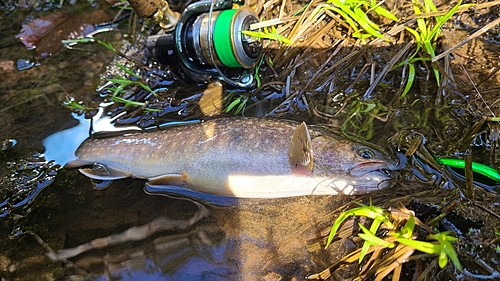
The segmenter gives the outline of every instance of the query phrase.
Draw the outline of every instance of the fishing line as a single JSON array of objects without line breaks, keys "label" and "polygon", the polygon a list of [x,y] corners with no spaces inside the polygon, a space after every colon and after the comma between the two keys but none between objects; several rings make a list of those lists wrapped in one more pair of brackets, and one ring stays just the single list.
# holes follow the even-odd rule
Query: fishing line
[{"label": "fishing line", "polygon": [[[218,74],[222,79],[224,81],[235,86],[243,88],[248,87],[248,80],[245,84],[245,81],[242,82],[234,80],[226,76],[220,69],[217,65],[214,58],[215,56],[212,51],[212,46],[214,46],[215,51],[219,56],[219,58],[223,64],[232,67],[236,67],[241,66],[235,58],[231,48],[231,37],[219,36],[218,30],[215,30],[217,26],[217,23],[221,17],[221,15],[225,14],[223,20],[229,24],[229,28],[231,33],[232,14],[233,16],[236,10],[227,10],[230,12],[232,11],[231,17],[229,17],[230,22],[227,22],[228,17],[226,11],[222,11],[218,16],[215,23],[212,29],[212,23],[213,11],[217,0],[212,0],[209,11],[208,18],[208,26],[209,34],[207,40],[208,50],[209,57],[213,66],[217,70]],[[213,38],[217,32],[217,40]],[[221,53],[216,50],[218,45]],[[227,65],[225,62],[226,58],[229,62]],[[223,40],[220,44],[218,40]],[[252,80],[252,76],[247,77]]]}]

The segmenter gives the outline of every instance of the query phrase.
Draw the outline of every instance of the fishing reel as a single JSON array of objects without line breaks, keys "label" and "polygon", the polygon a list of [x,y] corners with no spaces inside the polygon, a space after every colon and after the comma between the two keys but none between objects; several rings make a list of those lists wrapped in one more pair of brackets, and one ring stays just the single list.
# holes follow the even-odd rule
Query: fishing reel
[{"label": "fishing reel", "polygon": [[[189,5],[174,24],[175,16],[167,16],[169,23],[161,25],[166,27],[161,32],[147,38],[147,47],[158,62],[164,65],[181,65],[189,76],[195,80],[205,80],[214,77],[238,88],[248,88],[254,86],[254,76],[252,72],[262,55],[262,44],[257,40],[241,32],[250,29],[251,24],[259,22],[257,16],[251,9],[244,7],[234,9],[232,0],[227,1],[219,0],[203,0]],[[167,4],[160,4],[163,8],[163,14],[171,12]],[[131,3],[136,0],[129,0]]]}]

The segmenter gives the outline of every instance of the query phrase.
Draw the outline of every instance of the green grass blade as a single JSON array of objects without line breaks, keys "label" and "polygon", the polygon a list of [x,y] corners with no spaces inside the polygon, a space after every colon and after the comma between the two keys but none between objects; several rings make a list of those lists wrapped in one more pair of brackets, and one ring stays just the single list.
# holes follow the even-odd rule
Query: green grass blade
[{"label": "green grass blade", "polygon": [[112,98],[116,97],[119,93],[121,93],[124,87],[121,83],[114,91],[112,97]]},{"label": "green grass blade", "polygon": [[125,66],[118,63],[115,64],[115,65],[128,74],[136,78],[137,79],[142,79],[142,77],[138,75],[131,70],[125,67]]},{"label": "green grass blade", "polygon": [[361,9],[362,8],[355,8],[354,12],[357,17],[358,18],[354,17],[354,18],[361,26],[364,30],[373,36],[379,38],[383,38],[384,36],[379,32],[377,31],[381,28],[377,27],[375,24],[376,28],[373,27],[374,24],[369,20],[367,16]]},{"label": "green grass blade", "polygon": [[435,12],[437,12],[437,8],[435,6],[433,2],[433,0],[424,0],[424,8],[426,13]]},{"label": "green grass blade", "polygon": [[425,253],[430,254],[439,254],[440,252],[440,245],[438,244],[434,244],[429,242],[419,241],[411,239],[405,238],[397,238],[396,241],[400,243],[408,246]]},{"label": "green grass blade", "polygon": [[359,30],[357,23],[346,13],[340,9],[335,7],[327,8],[325,6],[325,9],[328,9],[333,11],[342,16],[352,29],[356,32]]},{"label": "green grass blade", "polygon": [[441,252],[439,255],[438,263],[441,269],[442,268],[443,268],[447,265],[448,261],[448,257],[445,252]]},{"label": "green grass blade", "polygon": [[357,31],[352,34],[352,38],[353,37],[361,39],[365,39],[373,37],[373,35],[367,33],[363,33],[362,29]]},{"label": "green grass blade", "polygon": [[437,85],[439,86],[440,84],[440,74],[438,69],[433,66],[432,68],[435,76]]},{"label": "green grass blade", "polygon": [[97,40],[98,43],[110,50],[117,54],[118,54],[118,51],[109,43],[99,40]]},{"label": "green grass blade", "polygon": [[[424,40],[426,37],[427,39],[427,27],[426,22],[424,18],[417,18],[417,25],[421,35],[421,40]],[[418,2],[414,0],[413,3],[413,7],[415,15],[419,15],[422,14],[420,7],[421,4]]]},{"label": "green grass blade", "polygon": [[119,84],[125,86],[129,86],[127,85],[133,84],[133,81],[131,81],[127,79],[119,77],[115,78],[106,79],[108,80],[108,81]]},{"label": "green grass blade", "polygon": [[354,10],[355,14],[359,16],[361,20],[367,22],[367,24],[373,28],[374,29],[378,31],[380,30],[380,27],[369,19],[367,12],[366,14],[361,7],[355,7]]},{"label": "green grass blade", "polygon": [[139,82],[138,84],[144,89],[149,92],[156,96],[156,93],[147,85],[143,83]]},{"label": "green grass blade", "polygon": [[408,78],[406,83],[405,88],[402,94],[401,93],[401,98],[404,98],[411,88],[413,84],[415,76],[415,68],[413,64],[408,64]]},{"label": "green grass blade", "polygon": [[440,18],[436,17],[437,21],[438,20],[432,31],[429,35],[429,39],[432,40],[436,37],[441,33],[441,28],[456,12],[460,6],[462,2],[462,0],[460,0],[454,7],[443,16],[439,17]]},{"label": "green grass blade", "polygon": [[138,107],[145,106],[145,103],[141,102],[132,101],[118,97],[114,96],[116,97],[112,97],[112,100],[116,102],[124,103],[126,107],[127,106],[136,106]]},{"label": "green grass blade", "polygon": [[242,98],[242,99],[234,114],[237,115],[243,110],[246,105],[246,104],[248,100],[248,98]]},{"label": "green grass blade", "polygon": [[341,225],[344,221],[346,219],[350,216],[352,215],[350,211],[353,211],[351,210],[350,210],[346,212],[342,212],[339,216],[335,221],[330,231],[329,238],[328,236],[327,242],[325,248],[327,248],[332,241],[337,231]]},{"label": "green grass blade", "polygon": [[392,20],[393,21],[398,21],[398,18],[396,16],[386,9],[380,6],[378,6],[374,8],[374,12],[378,14],[379,15]]},{"label": "green grass blade", "polygon": [[224,109],[225,114],[226,113],[230,112],[233,108],[241,102],[241,97],[239,97],[235,99]]},{"label": "green grass blade", "polygon": [[160,109],[150,108],[144,108],[144,111],[149,112],[161,112],[161,110]]},{"label": "green grass blade", "polygon": [[462,271],[463,270],[459,260],[458,259],[456,252],[451,244],[452,243],[450,243],[446,241],[443,246],[444,250],[444,251],[458,270]]},{"label": "green grass blade", "polygon": [[296,12],[293,14],[291,15],[293,16],[297,16],[299,14],[308,7],[309,3],[306,4],[300,9]]},{"label": "green grass blade", "polygon": [[409,219],[407,221],[404,226],[401,230],[401,233],[403,238],[410,238],[412,237],[415,225],[415,219],[413,215],[410,215]]},{"label": "green grass blade", "polygon": [[343,4],[341,1],[337,0],[332,0],[332,3],[339,8],[345,13],[348,15],[357,22],[358,22],[358,17],[352,9],[348,6]]}]

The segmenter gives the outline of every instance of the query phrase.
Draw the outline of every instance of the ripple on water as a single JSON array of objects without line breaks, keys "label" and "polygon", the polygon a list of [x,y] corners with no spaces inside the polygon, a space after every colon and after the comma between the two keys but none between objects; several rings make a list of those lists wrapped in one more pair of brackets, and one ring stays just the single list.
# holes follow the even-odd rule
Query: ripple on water
[{"label": "ripple on water", "polygon": [[45,159],[44,155],[36,153],[21,159],[12,165],[10,173],[5,176],[0,182],[0,218],[10,215],[13,211],[20,210],[29,210],[29,207],[35,198],[42,190],[53,182],[61,166]]}]

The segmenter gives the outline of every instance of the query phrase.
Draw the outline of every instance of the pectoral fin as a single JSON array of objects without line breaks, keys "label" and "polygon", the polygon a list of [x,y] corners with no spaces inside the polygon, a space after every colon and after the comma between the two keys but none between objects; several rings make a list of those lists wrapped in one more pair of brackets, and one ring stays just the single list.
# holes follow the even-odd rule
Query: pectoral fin
[{"label": "pectoral fin", "polygon": [[92,168],[85,168],[79,169],[80,172],[91,179],[107,181],[121,179],[126,178],[131,176],[130,174],[116,169],[111,168],[101,164],[95,163]]},{"label": "pectoral fin", "polygon": [[294,131],[292,139],[290,145],[288,154],[289,158],[289,162],[292,170],[292,173],[298,175],[307,175],[311,174],[313,166],[313,155],[311,138],[305,122],[302,122]]},{"label": "pectoral fin", "polygon": [[168,174],[159,176],[152,178],[151,177],[147,183],[147,185],[152,186],[173,186],[186,187],[187,174],[184,174],[181,173],[177,174]]}]

